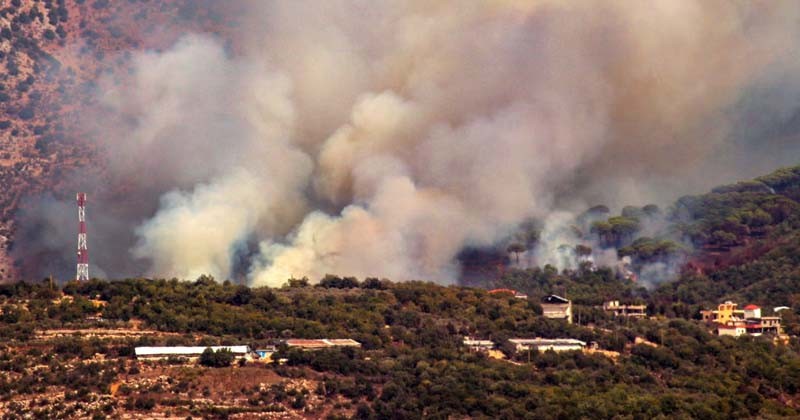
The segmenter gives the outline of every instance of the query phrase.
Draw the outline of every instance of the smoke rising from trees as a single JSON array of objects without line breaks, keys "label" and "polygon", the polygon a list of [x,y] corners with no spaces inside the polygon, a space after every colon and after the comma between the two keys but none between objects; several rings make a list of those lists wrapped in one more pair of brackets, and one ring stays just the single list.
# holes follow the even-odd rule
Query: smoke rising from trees
[{"label": "smoke rising from trees", "polygon": [[[583,211],[590,204],[664,203],[678,194],[702,190],[732,175],[749,176],[793,157],[760,152],[738,127],[755,112],[747,100],[755,86],[768,93],[784,85],[799,63],[785,57],[797,56],[800,7],[791,2],[671,1],[588,1],[580,2],[508,0],[442,1],[301,1],[250,2],[248,23],[242,26],[234,53],[213,36],[189,34],[165,52],[135,52],[127,64],[132,75],[123,81],[109,77],[99,84],[106,122],[96,136],[109,155],[110,182],[124,182],[137,200],[160,204],[156,211],[146,204],[117,221],[129,252],[96,262],[112,276],[120,260],[133,257],[145,263],[146,274],[192,278],[204,272],[221,279],[242,273],[255,285],[281,285],[290,276],[317,280],[327,273],[452,282],[459,276],[455,256],[463,247],[493,245],[530,217],[545,219],[561,211]],[[739,166],[744,153],[752,165]]]}]

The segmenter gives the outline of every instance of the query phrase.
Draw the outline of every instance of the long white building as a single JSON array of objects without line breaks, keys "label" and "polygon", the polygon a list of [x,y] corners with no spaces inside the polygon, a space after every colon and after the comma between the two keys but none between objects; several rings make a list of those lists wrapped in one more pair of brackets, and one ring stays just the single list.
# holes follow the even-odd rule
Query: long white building
[{"label": "long white building", "polygon": [[164,359],[171,357],[199,358],[205,349],[210,348],[215,352],[224,349],[226,349],[233,353],[236,358],[249,358],[253,355],[251,349],[246,345],[238,345],[234,346],[180,346],[136,347],[135,350],[136,358],[153,360]]},{"label": "long white building", "polygon": [[517,352],[532,350],[536,350],[539,352],[544,352],[548,350],[552,350],[556,352],[567,351],[580,351],[586,346],[585,342],[575,339],[554,339],[534,338],[530,339],[520,338],[513,338],[508,341],[515,345]]}]

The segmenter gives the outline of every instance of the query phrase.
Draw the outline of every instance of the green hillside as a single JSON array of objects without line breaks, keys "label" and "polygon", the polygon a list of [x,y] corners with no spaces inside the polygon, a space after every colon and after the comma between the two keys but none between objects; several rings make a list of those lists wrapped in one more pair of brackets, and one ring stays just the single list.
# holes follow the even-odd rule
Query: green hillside
[{"label": "green hillside", "polygon": [[[656,214],[668,221],[663,231],[648,239],[631,231],[609,240],[619,241],[619,256],[630,256],[639,264],[658,262],[679,252],[686,262],[674,279],[647,288],[624,277],[613,269],[582,264],[578,269],[559,271],[550,266],[507,270],[485,286],[511,288],[529,295],[526,299],[469,287],[328,276],[312,287],[306,279],[292,279],[282,288],[252,288],[202,277],[194,281],[134,279],[57,284],[48,281],[0,285],[0,409],[9,419],[27,412],[41,418],[66,417],[112,418],[127,415],[175,415],[183,417],[228,418],[234,415],[345,418],[732,418],[779,418],[800,416],[800,238],[796,197],[799,169],[784,169],[755,181],[718,188],[707,194],[683,198],[663,212],[627,207],[620,216],[604,217],[609,225],[637,225]],[[790,308],[779,313],[787,339],[765,336],[722,337],[700,320],[700,310],[712,308],[724,300],[761,305],[766,316],[778,305]],[[231,362],[230,356],[207,353],[197,365],[175,357],[155,363],[136,359],[133,347],[145,345],[227,345],[246,344],[255,349],[276,345],[275,363]],[[594,344],[600,349],[558,353],[518,352],[508,338],[571,338]],[[285,339],[349,338],[360,342],[362,347],[308,351],[287,348]],[[544,317],[540,298],[552,293],[572,299],[574,324]],[[639,319],[616,318],[601,307],[608,300],[646,305],[648,317]],[[491,356],[468,349],[463,343],[465,335],[498,343]],[[727,243],[716,241],[727,234],[733,235]]]},{"label": "green hillside", "polygon": [[[237,384],[233,394],[252,402],[235,409],[187,402],[194,385],[214,368],[183,367],[186,384],[165,385],[158,389],[128,389],[107,412],[112,413],[169,405],[174,413],[224,418],[233,412],[259,412],[263,410],[313,410],[305,405],[313,396],[318,407],[335,407],[326,415],[362,418],[481,417],[611,418],[617,416],[669,418],[690,417],[714,418],[800,415],[796,400],[800,392],[800,342],[794,337],[788,345],[774,344],[767,338],[716,337],[695,321],[676,318],[618,321],[587,305],[593,301],[581,297],[582,326],[543,318],[538,302],[469,288],[440,286],[427,283],[394,283],[372,279],[361,282],[330,277],[322,285],[310,286],[298,281],[281,289],[249,288],[202,278],[194,282],[155,280],[94,281],[64,286],[63,293],[71,299],[53,300],[62,294],[45,283],[3,286],[0,360],[6,373],[0,384],[0,399],[10,401],[64,387],[74,390],[76,400],[106,394],[117,378],[141,375],[154,367],[131,358],[133,345],[246,343],[256,348],[283,338],[353,338],[363,343],[363,348],[306,352],[278,348],[288,364],[262,366],[287,382],[299,377],[317,384],[314,393],[287,396],[276,388],[262,393],[246,382]],[[570,337],[597,342],[601,348],[620,355],[581,353],[516,354],[505,339],[511,337]],[[129,328],[133,321],[142,322],[140,328],[180,334],[122,339],[41,338],[36,332],[53,328]],[[496,340],[509,360],[496,360],[468,350],[460,344],[465,335]],[[587,296],[596,292],[611,293],[612,285],[592,286],[595,281],[603,282],[603,272],[592,276],[563,279],[574,286],[585,284]],[[62,367],[50,375],[25,375],[41,363]],[[103,322],[86,321],[99,310],[89,299],[107,302],[100,310]],[[107,364],[85,367],[94,354],[103,354]],[[653,295],[662,299],[670,289],[661,288]],[[42,408],[38,412],[54,414],[57,407]],[[640,338],[655,343],[638,345]],[[641,293],[630,289],[621,295]],[[172,369],[168,362],[158,369]]]}]

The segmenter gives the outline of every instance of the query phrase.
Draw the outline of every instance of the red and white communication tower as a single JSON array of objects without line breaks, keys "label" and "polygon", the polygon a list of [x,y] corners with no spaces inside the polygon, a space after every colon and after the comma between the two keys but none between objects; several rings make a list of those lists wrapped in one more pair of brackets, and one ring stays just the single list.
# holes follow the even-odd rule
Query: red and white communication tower
[{"label": "red and white communication tower", "polygon": [[78,193],[77,195],[79,230],[78,237],[77,260],[77,269],[76,280],[81,281],[89,281],[88,251],[85,215],[85,206],[87,197],[86,193]]}]

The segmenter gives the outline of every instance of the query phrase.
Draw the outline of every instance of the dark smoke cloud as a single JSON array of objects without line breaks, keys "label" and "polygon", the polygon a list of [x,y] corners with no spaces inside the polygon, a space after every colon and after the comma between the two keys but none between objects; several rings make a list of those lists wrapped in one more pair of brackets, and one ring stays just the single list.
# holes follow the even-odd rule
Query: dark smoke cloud
[{"label": "dark smoke cloud", "polygon": [[[793,76],[798,68],[798,6],[791,2],[683,1],[524,1],[520,0],[428,1],[236,1],[247,8],[247,21],[235,35],[235,55],[213,36],[188,35],[164,52],[135,52],[129,63],[131,79],[102,81],[99,94],[105,109],[97,138],[109,155],[110,184],[123,184],[136,202],[128,215],[108,208],[126,251],[98,262],[109,275],[117,276],[135,260],[142,273],[189,278],[208,272],[221,279],[235,274],[242,264],[252,284],[279,285],[292,275],[316,279],[327,273],[453,282],[459,274],[453,257],[465,246],[493,245],[529,217],[558,220],[560,212],[580,212],[590,203],[628,204],[663,203],[682,193],[694,192],[798,157],[791,126],[799,101]],[[755,130],[742,123],[760,111],[770,113]],[[53,244],[33,236],[24,246],[53,249]],[[773,122],[788,129],[770,132]],[[762,140],[774,145],[761,149],[755,145]],[[772,103],[789,103],[794,113]]]}]

